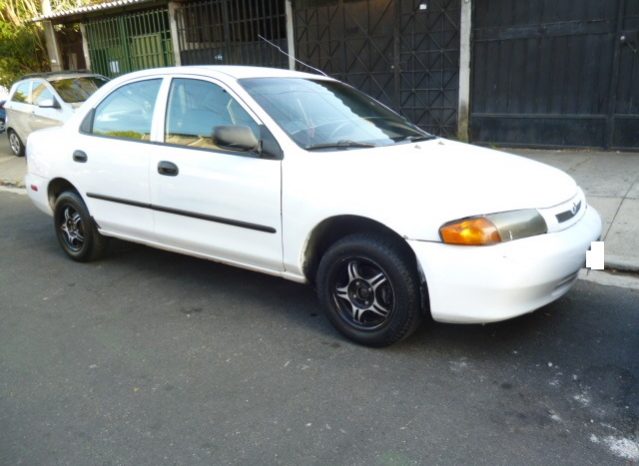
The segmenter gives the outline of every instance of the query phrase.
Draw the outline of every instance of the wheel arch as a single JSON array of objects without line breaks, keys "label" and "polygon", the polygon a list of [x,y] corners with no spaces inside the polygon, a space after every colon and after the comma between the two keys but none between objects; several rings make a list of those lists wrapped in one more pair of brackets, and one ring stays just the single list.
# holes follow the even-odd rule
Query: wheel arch
[{"label": "wheel arch", "polygon": [[7,126],[5,122],[5,130],[8,136],[9,132],[13,132],[19,139],[23,146],[26,148],[26,140],[27,138],[22,136],[18,130],[18,129],[13,126]]},{"label": "wheel arch", "polygon": [[302,259],[302,271],[309,282],[313,283],[321,257],[337,240],[349,235],[359,233],[377,233],[393,239],[418,268],[416,256],[404,238],[394,230],[380,222],[367,217],[355,215],[339,215],[324,219],[314,227],[306,242]]},{"label": "wheel arch", "polygon": [[47,191],[48,201],[50,206],[52,210],[59,195],[66,191],[71,191],[76,193],[82,198],[81,194],[75,186],[70,182],[66,179],[61,177],[56,177],[50,181],[47,187]]},{"label": "wheel arch", "polygon": [[360,233],[377,233],[393,240],[406,255],[418,276],[421,286],[421,306],[424,314],[430,315],[427,280],[414,252],[404,237],[391,228],[380,222],[367,217],[355,215],[339,215],[325,219],[315,226],[308,238],[304,250],[302,261],[302,270],[308,282],[314,284],[320,260],[323,255],[335,242],[348,235]]}]

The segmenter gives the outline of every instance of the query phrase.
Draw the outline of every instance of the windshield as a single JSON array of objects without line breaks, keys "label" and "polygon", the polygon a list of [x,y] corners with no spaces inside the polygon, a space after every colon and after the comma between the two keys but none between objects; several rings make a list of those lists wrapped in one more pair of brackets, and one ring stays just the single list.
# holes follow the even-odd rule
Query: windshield
[{"label": "windshield", "polygon": [[87,76],[85,77],[75,77],[50,81],[50,83],[65,102],[70,103],[78,103],[83,102],[94,93],[94,92],[108,81],[106,78],[95,76]]},{"label": "windshield", "polygon": [[336,81],[318,80],[302,78],[251,78],[238,81],[244,88],[299,146],[308,150],[333,149],[384,146],[405,142],[428,139],[433,137],[368,96],[347,85]]}]

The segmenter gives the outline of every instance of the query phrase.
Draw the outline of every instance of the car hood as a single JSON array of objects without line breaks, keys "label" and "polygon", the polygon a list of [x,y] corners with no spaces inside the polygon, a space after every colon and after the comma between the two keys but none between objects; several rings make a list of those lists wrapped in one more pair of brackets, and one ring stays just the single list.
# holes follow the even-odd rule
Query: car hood
[{"label": "car hood", "polygon": [[329,153],[313,153],[314,158],[322,159],[321,167],[311,161],[307,170],[313,170],[312,179],[323,179],[323,186],[315,182],[316,189],[326,196],[328,191],[333,198],[339,196],[341,206],[348,204],[353,214],[364,215],[389,225],[395,225],[398,231],[406,236],[422,239],[426,230],[429,236],[437,237],[437,229],[445,222],[469,216],[529,208],[546,208],[565,202],[576,195],[578,188],[574,180],[564,172],[544,164],[511,154],[442,139],[364,150],[351,150]]},{"label": "car hood", "polygon": [[567,174],[553,167],[523,157],[494,150],[440,139],[410,145],[392,147],[385,156],[373,156],[374,170],[393,176],[392,187],[407,195],[431,195],[437,193],[440,201],[456,206],[469,215],[525,208],[543,208],[553,206],[569,199],[575,195],[577,188],[575,181]]}]

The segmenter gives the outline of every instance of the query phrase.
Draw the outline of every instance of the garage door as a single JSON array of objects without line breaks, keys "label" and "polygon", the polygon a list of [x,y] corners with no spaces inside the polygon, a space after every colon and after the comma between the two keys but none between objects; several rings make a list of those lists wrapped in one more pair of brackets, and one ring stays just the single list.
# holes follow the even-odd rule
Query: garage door
[{"label": "garage door", "polygon": [[518,146],[563,147],[589,147],[632,149],[639,148],[639,3],[635,0],[547,0],[535,2],[524,2],[509,0],[489,0],[475,3],[474,13],[471,102],[471,138],[474,142]]}]

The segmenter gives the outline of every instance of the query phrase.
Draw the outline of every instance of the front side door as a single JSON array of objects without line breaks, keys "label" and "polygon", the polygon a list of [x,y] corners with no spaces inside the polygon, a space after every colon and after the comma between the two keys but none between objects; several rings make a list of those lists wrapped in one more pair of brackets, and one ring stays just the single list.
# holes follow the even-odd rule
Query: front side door
[{"label": "front side door", "polygon": [[150,208],[149,165],[155,147],[151,142],[151,131],[157,96],[163,79],[157,78],[138,81],[122,85],[102,100],[88,116],[92,124],[83,123],[83,130],[69,151],[70,162],[73,166],[73,183],[81,192],[92,215],[103,231],[144,241],[153,240],[153,215]]},{"label": "front side door", "polygon": [[36,130],[63,124],[63,111],[61,108],[49,107],[41,107],[42,103],[53,102],[57,102],[57,100],[43,79],[33,83],[32,95],[33,107],[29,121],[31,132]]},{"label": "front side door", "polygon": [[155,231],[159,241],[180,249],[222,259],[236,264],[274,271],[282,271],[280,181],[281,161],[259,157],[256,153],[230,150],[217,146],[212,135],[215,127],[243,126],[249,128],[257,138],[259,134],[258,122],[222,84],[206,80],[186,78],[173,78],[168,89],[165,120],[163,124],[163,144],[157,146],[150,165],[151,200],[155,218]]},{"label": "front side door", "polygon": [[26,144],[27,137],[30,131],[30,127],[29,123],[33,109],[31,97],[31,84],[32,80],[25,80],[18,84],[16,89],[11,98],[5,105],[6,112],[7,126],[14,129],[21,139],[23,144]]}]

